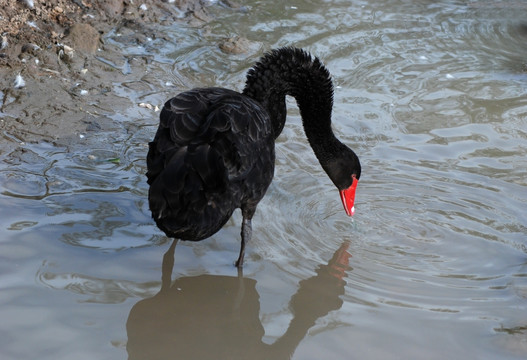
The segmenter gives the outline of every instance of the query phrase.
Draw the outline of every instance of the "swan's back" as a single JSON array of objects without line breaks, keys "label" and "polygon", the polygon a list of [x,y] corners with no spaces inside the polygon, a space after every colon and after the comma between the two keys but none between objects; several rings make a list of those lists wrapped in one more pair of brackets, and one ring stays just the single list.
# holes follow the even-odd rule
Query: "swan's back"
[{"label": "swan's back", "polygon": [[266,112],[255,100],[234,91],[218,88],[205,88],[184,92],[166,102],[160,116],[160,124],[154,139],[150,144],[147,158],[149,191],[149,203],[152,215],[157,224],[168,236],[186,240],[199,240],[209,237],[220,229],[230,217],[235,208],[255,207],[271,182],[274,170],[274,142],[269,118]]}]

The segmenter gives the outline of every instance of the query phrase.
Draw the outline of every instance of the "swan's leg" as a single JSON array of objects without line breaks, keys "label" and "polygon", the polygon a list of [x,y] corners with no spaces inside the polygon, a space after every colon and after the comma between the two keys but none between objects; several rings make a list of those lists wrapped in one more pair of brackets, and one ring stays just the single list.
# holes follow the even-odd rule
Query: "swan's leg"
[{"label": "swan's leg", "polygon": [[174,240],[170,247],[164,255],[162,265],[162,284],[161,291],[166,291],[170,288],[171,282],[171,277],[173,269],[174,263],[174,254],[176,245],[179,240],[175,239]]},{"label": "swan's leg", "polygon": [[237,261],[236,262],[236,267],[240,268],[243,266],[245,247],[246,243],[250,241],[252,233],[251,218],[246,217],[244,216],[243,218],[241,232],[241,244],[239,257]]}]

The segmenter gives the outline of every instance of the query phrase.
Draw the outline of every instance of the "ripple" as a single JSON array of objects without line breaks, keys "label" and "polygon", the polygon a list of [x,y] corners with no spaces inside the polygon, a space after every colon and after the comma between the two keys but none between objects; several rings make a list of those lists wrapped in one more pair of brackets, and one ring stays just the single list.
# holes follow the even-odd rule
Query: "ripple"
[{"label": "ripple", "polygon": [[[291,100],[287,126],[278,140],[275,178],[253,219],[253,240],[248,246],[247,270],[259,283],[262,321],[276,339],[292,317],[288,304],[300,281],[309,277],[345,243],[351,256],[343,279],[346,283],[342,307],[324,317],[303,341],[303,346],[326,350],[335,343],[338,355],[348,354],[350,340],[368,336],[400,340],[401,345],[422,337],[427,355],[455,343],[469,353],[476,348],[487,355],[489,336],[523,332],[526,293],[527,215],[525,147],[527,110],[525,64],[527,58],[526,39],[518,9],[492,6],[490,2],[341,1],[294,2],[285,6],[263,1],[251,1],[254,17],[234,11],[204,27],[169,25],[158,30],[167,35],[150,40],[128,33],[109,32],[104,43],[124,49],[120,58],[101,60],[123,72],[128,81],[112,86],[122,99],[160,104],[174,92],[194,86],[223,86],[240,90],[247,68],[261,55],[259,46],[243,56],[225,55],[217,46],[218,39],[235,34],[245,36],[265,49],[283,45],[306,46],[326,63],[336,82],[333,126],[339,138],[358,152],[364,169],[357,192],[355,216],[351,219],[344,214],[337,190],[322,170],[305,139],[299,115]],[[56,245],[55,261],[70,269],[58,269],[48,262],[39,268],[36,282],[50,289],[69,291],[90,302],[114,304],[155,293],[159,284],[110,279],[100,273],[111,273],[113,277],[159,276],[159,246],[168,240],[155,228],[148,211],[144,158],[159,115],[132,106],[122,114],[111,115],[121,128],[101,131],[74,150],[41,145],[21,145],[0,156],[1,195],[12,210],[5,219],[7,232],[31,244]],[[177,245],[178,273],[185,275],[232,272],[239,245],[240,215],[237,211],[222,231],[204,242]],[[490,356],[502,358],[506,350],[493,348]],[[133,58],[145,60],[142,67]],[[153,255],[146,262],[149,247]],[[371,352],[370,340],[364,342]]]}]

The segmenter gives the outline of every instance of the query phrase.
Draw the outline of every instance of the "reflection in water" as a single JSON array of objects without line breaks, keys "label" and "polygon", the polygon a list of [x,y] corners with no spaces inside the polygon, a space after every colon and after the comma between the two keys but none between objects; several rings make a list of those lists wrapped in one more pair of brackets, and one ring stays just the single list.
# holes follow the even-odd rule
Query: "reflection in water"
[{"label": "reflection in water", "polygon": [[175,240],[163,258],[161,291],[153,297],[139,301],[130,312],[127,323],[128,344],[127,349],[130,359],[166,359],[170,358],[195,359],[289,359],[310,328],[315,324],[316,320],[341,307],[342,301],[339,296],[343,295],[345,283],[344,278],[350,255],[347,251],[349,244],[345,243],[337,250],[327,265],[321,265],[316,271],[316,275],[300,282],[298,291],[291,297],[290,310],[294,315],[285,334],[271,345],[263,343],[264,329],[259,318],[260,304],[255,280],[246,278],[239,272],[238,277],[205,275],[178,278],[171,284],[171,276],[174,263],[174,253],[176,242]]}]

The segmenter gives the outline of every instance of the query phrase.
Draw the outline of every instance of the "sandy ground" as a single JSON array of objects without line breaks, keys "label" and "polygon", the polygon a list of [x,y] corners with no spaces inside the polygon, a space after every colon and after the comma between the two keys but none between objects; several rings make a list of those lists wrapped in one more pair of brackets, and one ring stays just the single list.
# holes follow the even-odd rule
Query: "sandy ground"
[{"label": "sandy ground", "polygon": [[[122,80],[123,75],[95,59],[96,53],[102,51],[110,57],[119,50],[103,42],[103,35],[112,29],[127,30],[136,37],[156,36],[151,29],[153,25],[179,21],[201,24],[210,20],[206,1],[193,0],[15,0],[0,0],[0,29],[1,33],[0,72],[0,147],[15,143],[48,141],[60,145],[69,143],[83,132],[103,130],[111,127],[111,120],[97,115],[100,108],[113,108],[116,112],[131,104],[125,104],[117,97],[112,95],[110,84]],[[235,7],[236,3],[224,0],[223,5]]]}]

